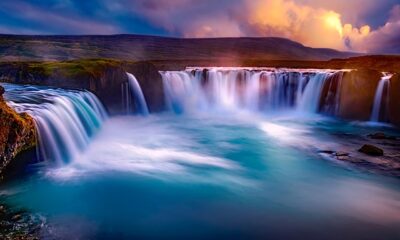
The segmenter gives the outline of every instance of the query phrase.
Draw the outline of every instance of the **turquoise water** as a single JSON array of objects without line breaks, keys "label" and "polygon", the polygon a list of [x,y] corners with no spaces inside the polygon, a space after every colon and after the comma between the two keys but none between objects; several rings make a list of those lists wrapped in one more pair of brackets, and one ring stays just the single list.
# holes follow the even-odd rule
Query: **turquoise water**
[{"label": "turquoise water", "polygon": [[[2,186],[2,192],[7,203],[41,215],[45,218],[49,230],[44,233],[44,237],[66,239],[200,239],[204,238],[213,239],[296,238],[341,239],[400,239],[400,183],[398,179],[386,177],[355,169],[351,166],[327,159],[318,154],[318,150],[339,149],[346,146],[345,140],[342,144],[336,136],[340,134],[364,135],[376,131],[382,127],[342,122],[317,115],[302,116],[294,115],[265,116],[243,112],[232,114],[219,112],[202,115],[182,115],[164,114],[145,117],[124,116],[112,118],[106,121],[85,152],[71,162],[62,166],[32,165],[33,174]],[[389,133],[394,130],[383,127]]]}]

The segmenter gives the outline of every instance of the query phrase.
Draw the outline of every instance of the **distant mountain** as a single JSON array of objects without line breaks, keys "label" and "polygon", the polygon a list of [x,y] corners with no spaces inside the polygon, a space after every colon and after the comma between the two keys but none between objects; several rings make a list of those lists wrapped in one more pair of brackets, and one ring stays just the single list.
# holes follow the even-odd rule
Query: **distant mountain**
[{"label": "distant mountain", "polygon": [[107,58],[136,61],[151,60],[175,60],[179,61],[190,60],[213,61],[226,59],[232,62],[236,59],[256,60],[328,60],[334,58],[345,58],[360,55],[355,53],[341,52],[333,49],[311,48],[288,39],[271,37],[267,38],[224,38],[192,39],[172,38],[136,35],[78,36],[37,36],[15,35],[0,35],[0,61],[31,61],[54,60],[68,60],[86,58]]}]

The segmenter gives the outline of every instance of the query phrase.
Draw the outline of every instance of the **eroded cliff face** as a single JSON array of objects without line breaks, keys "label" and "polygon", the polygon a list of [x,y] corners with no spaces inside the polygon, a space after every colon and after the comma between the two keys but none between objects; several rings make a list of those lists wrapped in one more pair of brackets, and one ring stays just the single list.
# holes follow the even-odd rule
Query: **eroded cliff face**
[{"label": "eroded cliff face", "polygon": [[34,121],[27,113],[18,114],[6,104],[3,98],[4,88],[0,86],[0,176],[3,176],[3,172],[17,156],[19,154],[27,150],[32,149],[36,146],[36,133]]},{"label": "eroded cliff face", "polygon": [[369,120],[371,115],[376,89],[380,80],[382,76],[382,73],[374,70],[364,69],[360,69],[344,73],[343,78],[340,84],[340,104],[338,108],[337,116],[341,118],[355,120]]},{"label": "eroded cliff face", "polygon": [[104,59],[93,60],[81,60],[61,62],[47,62],[41,63],[33,62],[23,63],[19,62],[11,63],[0,63],[0,81],[19,84],[29,84],[50,86],[66,88],[83,89],[93,92],[102,102],[110,114],[120,114],[125,113],[126,109],[123,105],[122,85],[128,82],[127,72],[134,74],[138,80],[142,88],[144,95],[149,107],[150,112],[158,112],[164,110],[165,105],[164,100],[162,78],[155,66],[147,62],[122,62]]},{"label": "eroded cliff face", "polygon": [[127,71],[135,75],[142,89],[145,98],[149,108],[150,112],[159,112],[165,110],[165,103],[163,82],[162,78],[157,69],[153,64],[146,62],[139,62],[134,64],[127,64],[123,67]]},{"label": "eroded cliff face", "polygon": [[398,73],[394,75],[393,76],[390,80],[389,101],[389,121],[398,126],[400,126],[400,74]]}]

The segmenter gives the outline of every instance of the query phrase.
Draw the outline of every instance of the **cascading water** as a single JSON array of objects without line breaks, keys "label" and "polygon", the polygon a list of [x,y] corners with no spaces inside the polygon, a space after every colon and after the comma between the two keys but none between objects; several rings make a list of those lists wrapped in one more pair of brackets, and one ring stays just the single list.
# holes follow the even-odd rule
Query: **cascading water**
[{"label": "cascading water", "polygon": [[[134,75],[130,73],[126,73],[128,77],[128,84],[122,85],[122,93],[124,105],[126,106],[127,112],[127,113],[136,112],[143,115],[147,115],[149,114],[149,110],[143,93],[139,83],[135,76]],[[132,105],[132,101],[133,103],[135,105]]]},{"label": "cascading water", "polygon": [[371,118],[370,120],[374,122],[378,122],[382,120],[386,120],[387,119],[386,112],[388,108],[389,100],[389,94],[388,94],[390,86],[390,81],[389,81],[392,76],[392,75],[387,73],[383,73],[384,76],[381,79],[378,84],[378,86],[375,95],[372,113],[371,114]]},{"label": "cascading water", "polygon": [[189,68],[184,71],[170,71],[160,72],[163,78],[166,100],[170,109],[177,113],[186,112],[214,110],[236,110],[241,109],[253,111],[261,111],[295,109],[299,111],[312,113],[318,111],[323,87],[327,78],[336,72],[328,70],[255,69],[235,68],[215,68],[205,69]]},{"label": "cascading water", "polygon": [[103,106],[94,94],[87,91],[68,90],[29,86],[25,86],[10,84],[1,84],[6,89],[5,98],[8,104],[18,112],[28,112],[34,119],[38,130],[39,150],[39,157],[44,160],[62,163],[68,162],[72,160],[82,152],[89,143],[90,138],[95,134],[102,124],[103,120],[107,118],[107,114]]}]

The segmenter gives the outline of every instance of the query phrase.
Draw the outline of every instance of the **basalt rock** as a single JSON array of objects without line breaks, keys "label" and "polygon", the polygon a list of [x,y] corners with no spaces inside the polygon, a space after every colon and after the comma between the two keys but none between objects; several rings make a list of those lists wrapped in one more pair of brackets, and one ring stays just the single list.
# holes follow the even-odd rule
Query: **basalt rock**
[{"label": "basalt rock", "polygon": [[358,151],[364,153],[368,155],[375,156],[383,156],[384,152],[382,149],[377,147],[373,145],[367,144],[363,145]]},{"label": "basalt rock", "polygon": [[36,133],[34,121],[27,113],[18,114],[6,104],[2,96],[4,92],[4,88],[0,86],[0,175],[3,176],[3,171],[10,165],[12,161],[16,161],[18,159],[17,156],[27,150],[32,149],[36,146]]},{"label": "basalt rock", "polygon": [[389,121],[394,124],[398,126],[400,126],[400,80],[400,73],[396,73],[389,81],[390,81],[389,100]]},{"label": "basalt rock", "polygon": [[349,72],[344,73],[344,75],[340,85],[340,99],[338,109],[337,116],[345,119],[358,120],[369,120],[372,111],[375,94],[377,86],[382,76],[380,72],[374,70],[366,69],[360,69]]}]

